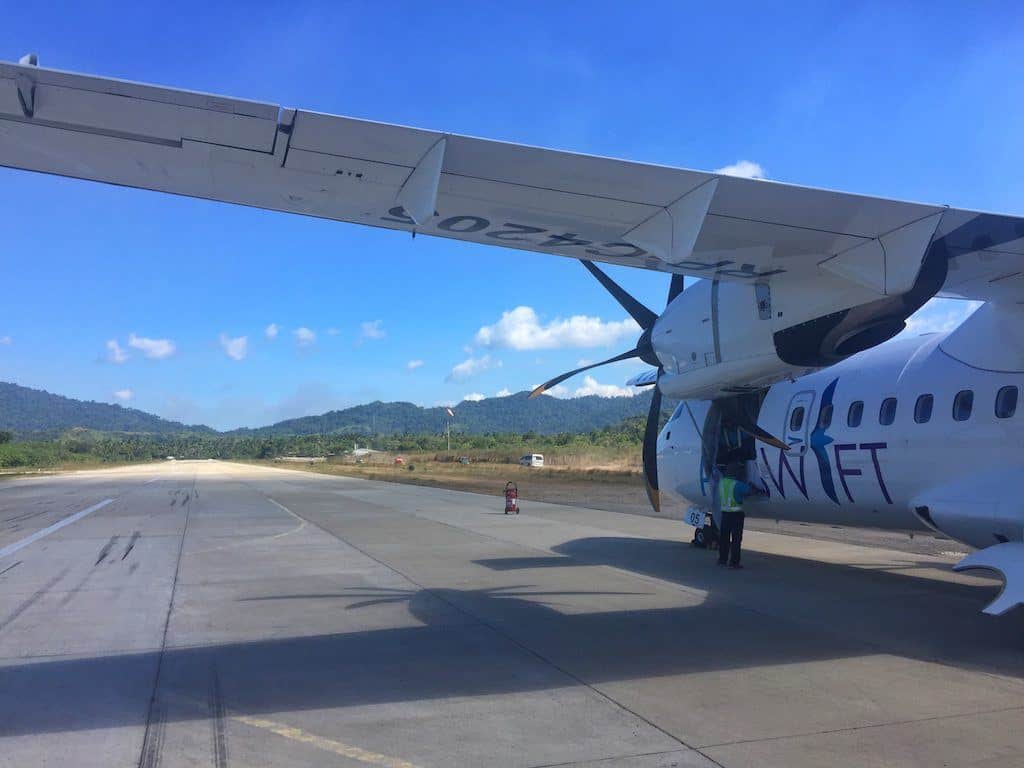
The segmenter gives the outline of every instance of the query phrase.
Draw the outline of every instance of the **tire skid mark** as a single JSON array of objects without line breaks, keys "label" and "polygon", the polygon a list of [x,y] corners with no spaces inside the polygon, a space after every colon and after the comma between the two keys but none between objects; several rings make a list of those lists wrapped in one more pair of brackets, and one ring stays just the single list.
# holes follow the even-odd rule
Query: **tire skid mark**
[{"label": "tire skid mark", "polygon": [[161,761],[161,754],[165,738],[166,726],[166,713],[162,707],[156,706],[152,711],[145,731],[139,764],[139,768],[158,768]]},{"label": "tire skid mark", "polygon": [[133,549],[135,545],[141,536],[140,530],[134,530],[128,544],[121,558],[122,561],[126,559]]},{"label": "tire skid mark", "polygon": [[29,608],[52,589],[57,583],[65,577],[70,570],[70,566],[67,567],[45,584],[17,607],[7,618],[0,622],[0,631],[2,631],[16,620]]},{"label": "tire skid mark", "polygon": [[19,560],[13,564],[7,567],[0,571],[0,576],[12,570],[23,562]]},{"label": "tire skid mark", "polygon": [[100,564],[108,555],[110,551],[115,545],[119,538],[119,535],[113,535],[107,543],[102,548],[94,565]]},{"label": "tire skid mark", "polygon": [[218,672],[214,664],[211,673],[211,680],[208,703],[209,711],[209,720],[211,728],[212,748],[215,768],[227,768],[228,762],[227,740],[225,722],[226,708],[224,704]]},{"label": "tire skid mark", "polygon": [[[173,613],[185,542],[188,531],[192,505],[183,503],[184,517],[179,548],[175,565],[170,597],[165,618],[160,650],[153,679],[153,687],[148,707],[142,749],[139,757],[138,768],[159,768],[166,724],[166,711],[160,701],[163,665],[171,617]],[[192,486],[197,482],[193,475]]]},{"label": "tire skid mark", "polygon": [[4,523],[12,523],[21,522],[29,519],[47,514],[49,510],[39,510],[41,511],[29,512],[5,518]]},{"label": "tire skid mark", "polygon": [[95,572],[95,564],[94,568],[89,570],[83,578],[70,590],[67,593],[60,602],[60,607],[64,607],[68,605],[86,585],[96,571]]}]

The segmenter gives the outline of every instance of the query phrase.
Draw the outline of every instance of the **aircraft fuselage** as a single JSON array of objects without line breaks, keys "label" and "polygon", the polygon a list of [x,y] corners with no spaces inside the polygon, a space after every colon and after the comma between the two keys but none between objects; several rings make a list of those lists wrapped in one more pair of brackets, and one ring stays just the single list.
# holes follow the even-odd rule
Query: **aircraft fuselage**
[{"label": "aircraft fuselage", "polygon": [[[746,501],[747,514],[780,519],[913,530],[932,528],[977,548],[1024,539],[1024,501],[1013,482],[1024,475],[1024,402],[1018,403],[1024,372],[991,370],[961,361],[943,347],[952,334],[934,334],[893,341],[859,354],[829,368],[771,386],[760,407],[757,424],[791,445],[788,451],[748,440],[748,473],[759,475],[769,494]],[[658,456],[663,493],[681,503],[710,506],[713,488],[696,427],[702,427],[712,403],[689,401],[681,405],[660,435]]]}]

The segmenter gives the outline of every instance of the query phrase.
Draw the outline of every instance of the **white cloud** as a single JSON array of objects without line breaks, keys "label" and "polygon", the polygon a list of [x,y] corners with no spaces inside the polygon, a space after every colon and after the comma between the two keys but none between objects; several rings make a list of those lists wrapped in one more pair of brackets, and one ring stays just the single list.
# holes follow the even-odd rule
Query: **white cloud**
[{"label": "white cloud", "polygon": [[747,160],[741,160],[733,164],[716,169],[713,173],[724,175],[752,179],[766,179],[766,174],[764,168],[758,163]]},{"label": "white cloud", "polygon": [[478,402],[484,400],[486,396],[481,393],[477,393],[472,393],[466,394],[463,398],[464,401],[474,402]]},{"label": "white cloud", "polygon": [[0,345],[7,346],[12,345],[12,338],[8,335],[0,337]]},{"label": "white cloud", "polygon": [[[595,395],[606,398],[617,397],[634,397],[640,390],[632,387],[623,387],[611,384],[601,384],[593,377],[588,375],[583,378],[583,384],[574,390],[565,385],[556,385],[544,393],[562,399],[567,399]],[[535,389],[539,385],[532,385],[531,389]]]},{"label": "white cloud", "polygon": [[232,338],[221,332],[219,339],[221,347],[227,356],[233,360],[238,361],[243,360],[247,354],[247,346],[248,340],[246,336]]},{"label": "white cloud", "polygon": [[107,361],[116,364],[122,364],[128,360],[129,356],[120,345],[116,339],[111,339],[106,342],[107,354]]},{"label": "white cloud", "polygon": [[337,336],[341,334],[341,332],[338,328],[331,327],[326,330],[327,335],[332,336]]},{"label": "white cloud", "polygon": [[374,340],[383,339],[387,334],[382,326],[383,320],[373,320],[360,323],[360,332],[359,341]]},{"label": "white cloud", "polygon": [[506,397],[512,395],[511,391],[507,388],[503,388],[497,392],[495,396],[498,397]]},{"label": "white cloud", "polygon": [[127,401],[131,400],[134,394],[132,390],[127,388],[112,392],[114,398],[123,401]]},{"label": "white cloud", "polygon": [[583,385],[575,390],[573,396],[578,397],[593,395],[606,398],[617,397],[633,397],[639,390],[632,387],[626,387],[609,384],[600,384],[590,375],[584,377]]},{"label": "white cloud", "polygon": [[953,299],[945,299],[933,298],[908,319],[904,333],[913,335],[934,332],[949,332],[959,325],[979,307],[984,302]]},{"label": "white cloud", "polygon": [[565,319],[558,318],[542,326],[534,309],[527,306],[519,306],[511,311],[504,312],[498,323],[480,328],[475,337],[476,342],[483,346],[521,350],[556,349],[570,347],[590,347],[609,346],[627,340],[634,340],[640,333],[640,328],[632,319],[606,322],[597,317],[578,315]]},{"label": "white cloud", "polygon": [[296,342],[299,347],[308,347],[315,343],[316,335],[314,331],[306,327],[300,327],[294,331]]},{"label": "white cloud", "polygon": [[267,339],[272,341],[276,339],[280,331],[280,327],[275,323],[270,323],[264,330],[264,334]]},{"label": "white cloud", "polygon": [[501,361],[492,360],[490,355],[486,354],[479,358],[475,358],[471,357],[453,367],[446,379],[448,381],[465,379],[479,374],[488,369],[502,366]]},{"label": "white cloud", "polygon": [[133,333],[129,335],[128,345],[133,348],[141,351],[145,357],[152,359],[164,359],[173,355],[176,350],[176,346],[174,342],[168,339],[153,339],[145,337],[139,337]]},{"label": "white cloud", "polygon": [[407,370],[410,371],[416,370],[424,365],[424,361],[419,359],[409,360],[406,366]]}]

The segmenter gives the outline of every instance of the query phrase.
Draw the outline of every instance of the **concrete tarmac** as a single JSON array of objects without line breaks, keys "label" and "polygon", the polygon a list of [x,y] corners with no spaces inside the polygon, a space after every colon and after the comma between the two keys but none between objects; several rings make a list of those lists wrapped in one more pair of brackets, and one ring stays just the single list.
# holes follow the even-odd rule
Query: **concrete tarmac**
[{"label": "concrete tarmac", "polygon": [[744,571],[718,569],[711,554],[688,547],[689,529],[679,522],[554,504],[526,503],[521,516],[507,517],[495,497],[218,462],[172,462],[0,483],[0,766],[557,766],[1024,766],[1024,610],[997,619],[979,613],[1000,588],[996,580],[951,573],[952,558],[760,532],[748,533]]}]

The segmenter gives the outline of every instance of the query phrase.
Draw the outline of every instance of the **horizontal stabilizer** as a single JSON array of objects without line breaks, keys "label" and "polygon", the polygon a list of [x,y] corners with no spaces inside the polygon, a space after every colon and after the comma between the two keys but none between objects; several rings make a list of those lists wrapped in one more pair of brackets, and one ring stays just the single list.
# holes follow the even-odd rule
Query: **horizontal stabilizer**
[{"label": "horizontal stabilizer", "polygon": [[1024,542],[1006,542],[975,551],[956,564],[953,569],[957,572],[974,569],[983,569],[993,571],[1001,575],[1004,581],[1003,588],[995,600],[984,609],[984,613],[992,615],[1001,615],[1018,605],[1024,604]]}]

